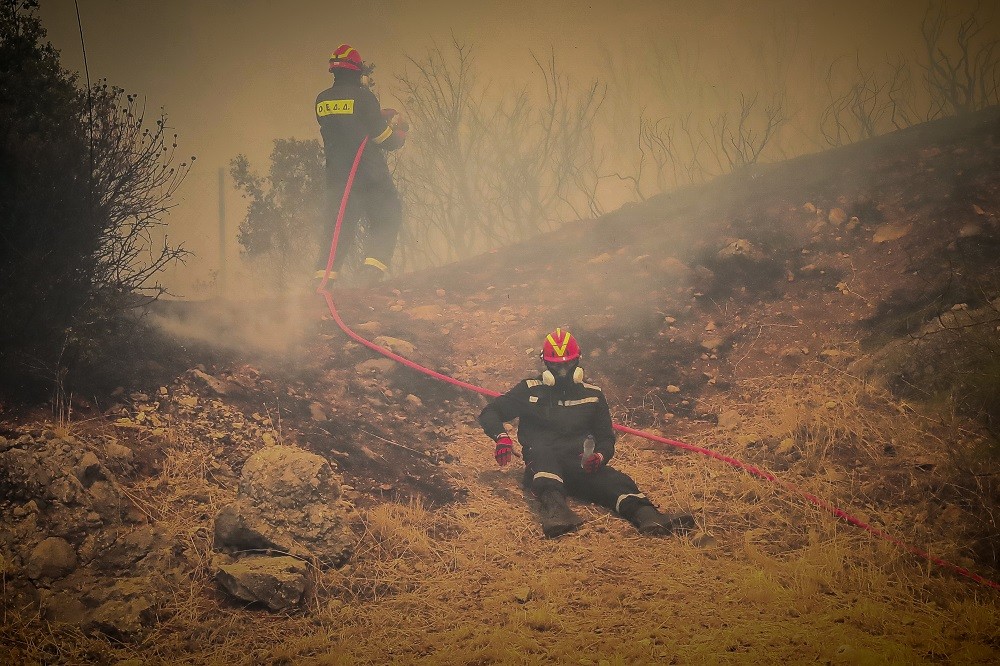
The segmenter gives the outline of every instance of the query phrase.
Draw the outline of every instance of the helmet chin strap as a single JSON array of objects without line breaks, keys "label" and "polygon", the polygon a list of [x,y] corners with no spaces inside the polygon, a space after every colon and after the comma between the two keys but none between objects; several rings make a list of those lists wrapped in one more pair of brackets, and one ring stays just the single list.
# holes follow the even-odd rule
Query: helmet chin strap
[{"label": "helmet chin strap", "polygon": [[[541,375],[543,384],[546,386],[556,386],[556,377],[550,370],[546,369]],[[578,366],[573,370],[572,379],[575,384],[583,384],[584,372],[582,367]]]}]

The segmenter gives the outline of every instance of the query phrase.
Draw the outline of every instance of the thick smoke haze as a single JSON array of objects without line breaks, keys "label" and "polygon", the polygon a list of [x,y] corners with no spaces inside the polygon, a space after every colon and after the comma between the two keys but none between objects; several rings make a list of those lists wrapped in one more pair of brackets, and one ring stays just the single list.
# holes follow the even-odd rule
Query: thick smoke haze
[{"label": "thick smoke haze", "polygon": [[[448,1],[396,2],[389,0],[340,3],[309,1],[278,3],[257,0],[240,2],[80,0],[79,7],[91,80],[103,79],[144,96],[151,117],[162,107],[179,138],[179,153],[199,158],[168,219],[170,238],[196,253],[187,265],[171,270],[163,279],[175,293],[188,297],[206,296],[204,284],[219,265],[217,171],[242,152],[258,170],[265,170],[274,138],[319,138],[313,112],[314,95],[331,83],[326,66],[331,49],[346,41],[377,66],[375,77],[383,106],[399,104],[393,97],[395,76],[405,70],[408,55],[419,58],[434,44],[447,46],[453,38],[475,47],[480,78],[490,80],[495,94],[530,83],[535,76],[532,54],[555,54],[560,70],[582,87],[594,79],[609,86],[604,111],[624,114],[634,105],[663,103],[664,90],[650,84],[651,53],[674,54],[672,88],[677,97],[742,85],[798,96],[774,158],[822,149],[809,126],[816,114],[807,107],[823,90],[822,76],[835,58],[860,59],[874,66],[899,56],[914,57],[921,47],[920,22],[927,5],[913,0],[846,0],[834,3],[769,0],[749,3],[741,0],[619,2],[531,2],[475,3]],[[41,3],[40,15],[65,67],[85,75],[75,3],[61,0]],[[236,229],[246,209],[231,187],[227,189],[227,250],[232,278],[238,282]],[[992,9],[976,2],[950,2],[948,8],[991,17]],[[630,198],[628,191],[606,192],[610,207]],[[671,109],[685,100],[670,99]]]}]

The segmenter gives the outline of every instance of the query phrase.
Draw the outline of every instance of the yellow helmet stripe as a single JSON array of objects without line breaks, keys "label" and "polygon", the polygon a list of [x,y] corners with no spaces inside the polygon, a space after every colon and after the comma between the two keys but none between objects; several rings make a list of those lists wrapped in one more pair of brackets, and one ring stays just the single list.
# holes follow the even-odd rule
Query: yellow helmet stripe
[{"label": "yellow helmet stripe", "polygon": [[[552,345],[553,349],[558,356],[564,356],[570,339],[568,331],[563,338],[561,343],[556,341],[550,333],[547,337],[548,342]],[[556,337],[562,334],[561,328],[557,328],[555,332]]]}]

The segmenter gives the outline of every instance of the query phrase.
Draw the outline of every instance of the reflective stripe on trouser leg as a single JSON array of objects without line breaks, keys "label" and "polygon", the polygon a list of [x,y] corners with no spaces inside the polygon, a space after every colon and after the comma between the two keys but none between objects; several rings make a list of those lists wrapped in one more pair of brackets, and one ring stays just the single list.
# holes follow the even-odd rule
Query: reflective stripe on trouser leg
[{"label": "reflective stripe on trouser leg", "polygon": [[634,497],[640,499],[646,499],[646,496],[642,493],[631,493],[629,494],[623,494],[618,497],[615,503],[615,511],[620,513],[620,506],[622,502],[626,499],[630,497]]},{"label": "reflective stripe on trouser leg", "polygon": [[541,496],[544,493],[551,490],[565,494],[566,491],[564,482],[561,476],[552,472],[541,471],[534,473],[530,486],[531,491],[537,496]]}]

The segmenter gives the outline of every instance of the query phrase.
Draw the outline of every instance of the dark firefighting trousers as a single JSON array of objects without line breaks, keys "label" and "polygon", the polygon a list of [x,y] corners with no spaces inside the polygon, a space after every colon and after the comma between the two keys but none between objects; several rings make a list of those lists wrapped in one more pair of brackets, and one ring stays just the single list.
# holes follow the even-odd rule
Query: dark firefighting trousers
[{"label": "dark firefighting trousers", "polygon": [[[367,232],[361,260],[372,258],[387,267],[390,263],[402,222],[402,207],[400,198],[383,157],[377,156],[382,159],[363,159],[352,186],[342,223],[332,270],[338,272],[355,244],[359,225],[364,217]],[[347,181],[347,173],[328,172],[326,209],[320,244],[320,260],[317,267],[326,267],[339,209]]]},{"label": "dark firefighting trousers", "polygon": [[633,479],[625,473],[606,465],[592,473],[585,472],[581,465],[579,446],[574,444],[572,449],[560,451],[557,447],[535,447],[524,451],[525,464],[524,485],[537,495],[549,490],[561,490],[568,495],[603,506],[629,517],[640,507],[652,504],[638,488]]}]

